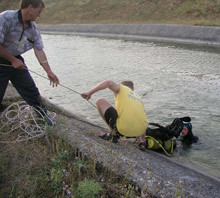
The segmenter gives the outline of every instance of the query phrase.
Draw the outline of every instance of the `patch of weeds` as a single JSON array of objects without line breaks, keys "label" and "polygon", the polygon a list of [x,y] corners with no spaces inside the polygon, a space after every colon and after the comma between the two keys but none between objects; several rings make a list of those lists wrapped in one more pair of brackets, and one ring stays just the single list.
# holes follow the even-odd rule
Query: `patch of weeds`
[{"label": "patch of weeds", "polygon": [[120,6],[118,5],[122,4],[122,2],[117,0],[109,0],[105,3],[109,3],[107,4],[111,7]]},{"label": "patch of weeds", "polygon": [[1,157],[0,158],[0,184],[5,182],[6,179],[5,179],[7,175],[7,171],[9,164],[9,159],[7,157],[3,156]]},{"label": "patch of weeds", "polygon": [[94,180],[88,180],[87,178],[83,180],[84,181],[79,182],[77,189],[77,196],[81,198],[86,198],[90,197],[91,198],[95,198],[99,193],[101,188],[99,183]]},{"label": "patch of weeds", "polygon": [[88,4],[92,1],[90,0],[75,0],[74,2],[75,6],[80,6],[78,7],[85,6],[87,4]]},{"label": "patch of weeds", "polygon": [[61,168],[62,166],[62,162],[59,158],[55,157],[51,159],[51,166],[57,168]]},{"label": "patch of weeds", "polygon": [[84,174],[85,176],[89,168],[88,163],[85,161],[80,159],[76,161],[72,164],[74,164],[73,171],[73,175],[75,175],[76,179],[77,177],[79,181],[83,176]]},{"label": "patch of weeds", "polygon": [[95,10],[94,12],[93,10],[93,16],[96,17],[100,15],[100,14],[99,10]]},{"label": "patch of weeds", "polygon": [[178,185],[177,186],[176,194],[177,198],[181,198],[182,196],[182,181],[179,181]]},{"label": "patch of weeds", "polygon": [[61,150],[58,154],[59,159],[67,160],[70,159],[70,152],[66,150]]},{"label": "patch of weeds", "polygon": [[77,169],[82,169],[80,168],[88,169],[88,163],[85,161],[80,159],[74,162],[74,167]]},{"label": "patch of weeds", "polygon": [[61,169],[57,168],[51,168],[50,171],[50,176],[49,180],[51,188],[51,189],[55,194],[59,194],[57,193],[61,192],[62,186],[63,173]]},{"label": "patch of weeds", "polygon": [[16,187],[14,186],[12,186],[9,193],[8,197],[11,198],[15,198],[18,191]]}]

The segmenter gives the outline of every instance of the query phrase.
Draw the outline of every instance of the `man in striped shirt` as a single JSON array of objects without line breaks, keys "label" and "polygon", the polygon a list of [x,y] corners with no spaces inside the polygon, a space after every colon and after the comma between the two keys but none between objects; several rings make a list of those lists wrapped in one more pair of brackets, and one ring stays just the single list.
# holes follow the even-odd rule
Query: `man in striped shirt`
[{"label": "man in striped shirt", "polygon": [[40,99],[40,94],[29,72],[22,56],[21,55],[30,49],[34,49],[35,56],[36,56],[39,62],[46,72],[51,83],[53,87],[59,85],[59,80],[55,74],[52,71],[47,60],[46,54],[43,49],[44,48],[41,36],[38,28],[35,22],[36,18],[40,15],[45,6],[43,0],[21,0],[20,9],[18,10],[8,10],[0,13],[0,105],[2,101],[9,81],[13,84],[17,91],[28,104],[37,108],[41,107],[46,110]]}]

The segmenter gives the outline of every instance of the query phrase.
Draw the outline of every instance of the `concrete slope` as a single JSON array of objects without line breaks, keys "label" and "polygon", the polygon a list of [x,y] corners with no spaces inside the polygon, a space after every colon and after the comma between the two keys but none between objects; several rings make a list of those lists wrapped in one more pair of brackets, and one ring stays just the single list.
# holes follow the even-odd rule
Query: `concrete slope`
[{"label": "concrete slope", "polygon": [[51,32],[64,33],[93,36],[102,36],[119,37],[123,37],[139,39],[144,39],[159,40],[179,42],[192,43],[208,44],[215,45],[220,45],[220,27],[200,26],[174,25],[170,25],[166,24],[162,25],[158,24],[62,24],[58,25],[39,25],[41,32]]}]

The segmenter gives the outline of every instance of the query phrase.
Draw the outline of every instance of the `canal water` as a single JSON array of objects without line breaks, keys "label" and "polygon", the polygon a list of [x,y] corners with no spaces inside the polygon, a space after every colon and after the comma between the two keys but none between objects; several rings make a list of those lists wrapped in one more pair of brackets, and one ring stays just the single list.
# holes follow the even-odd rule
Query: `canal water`
[{"label": "canal water", "polygon": [[[189,148],[180,147],[175,152],[173,158],[178,161],[185,164],[214,176],[220,178],[220,79],[220,47],[183,44],[178,44],[162,42],[99,38],[69,35],[44,34],[42,35],[48,59],[53,70],[58,75],[61,84],[66,86],[80,93],[88,90],[100,81],[108,79],[119,83],[123,80],[132,80],[135,85],[135,91],[141,96],[145,106],[149,122],[159,123],[163,125],[168,125],[176,117],[188,116],[192,117],[193,133],[199,137],[199,142],[193,145]],[[42,95],[53,103],[65,108],[73,113],[83,117],[96,124],[105,127],[104,123],[97,112],[95,108],[78,94],[62,87],[52,88],[47,80],[34,74],[32,74]],[[30,69],[46,77],[45,73],[34,56],[32,50],[24,55],[26,62]],[[104,97],[113,103],[113,94],[108,90],[103,90],[93,95],[90,100],[94,105],[97,98]]]}]

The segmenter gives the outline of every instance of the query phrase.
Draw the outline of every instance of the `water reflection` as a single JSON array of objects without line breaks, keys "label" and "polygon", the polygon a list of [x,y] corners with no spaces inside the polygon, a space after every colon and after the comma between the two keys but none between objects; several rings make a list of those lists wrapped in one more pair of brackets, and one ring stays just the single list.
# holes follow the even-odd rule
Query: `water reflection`
[{"label": "water reflection", "polygon": [[[219,54],[220,48],[216,47],[196,45],[186,45],[161,42],[132,41],[128,40],[99,38],[91,38],[79,36],[63,35],[43,35],[45,47],[49,61],[55,72],[59,76],[61,84],[71,88],[78,92],[82,92],[87,90],[100,81],[110,79],[118,82],[129,79],[134,81],[136,92],[142,96],[146,109],[149,121],[163,124],[167,124],[176,117],[191,115],[194,133],[200,137],[199,143],[194,145],[189,149],[178,150],[175,154],[175,159],[199,168],[220,178],[220,161],[219,157],[220,145],[220,112],[219,108],[220,88],[220,68],[219,66],[220,58]],[[84,100],[77,94],[61,87],[54,89],[49,86],[49,82],[37,76],[33,75],[43,96],[50,98],[51,102],[59,105],[71,111],[76,114],[82,115],[94,123],[105,126],[94,107]],[[29,67],[36,72],[45,75],[45,73],[34,58],[31,51],[25,55]],[[105,90],[95,94],[91,100],[94,104],[99,97],[106,97],[113,103],[112,92]]]}]

